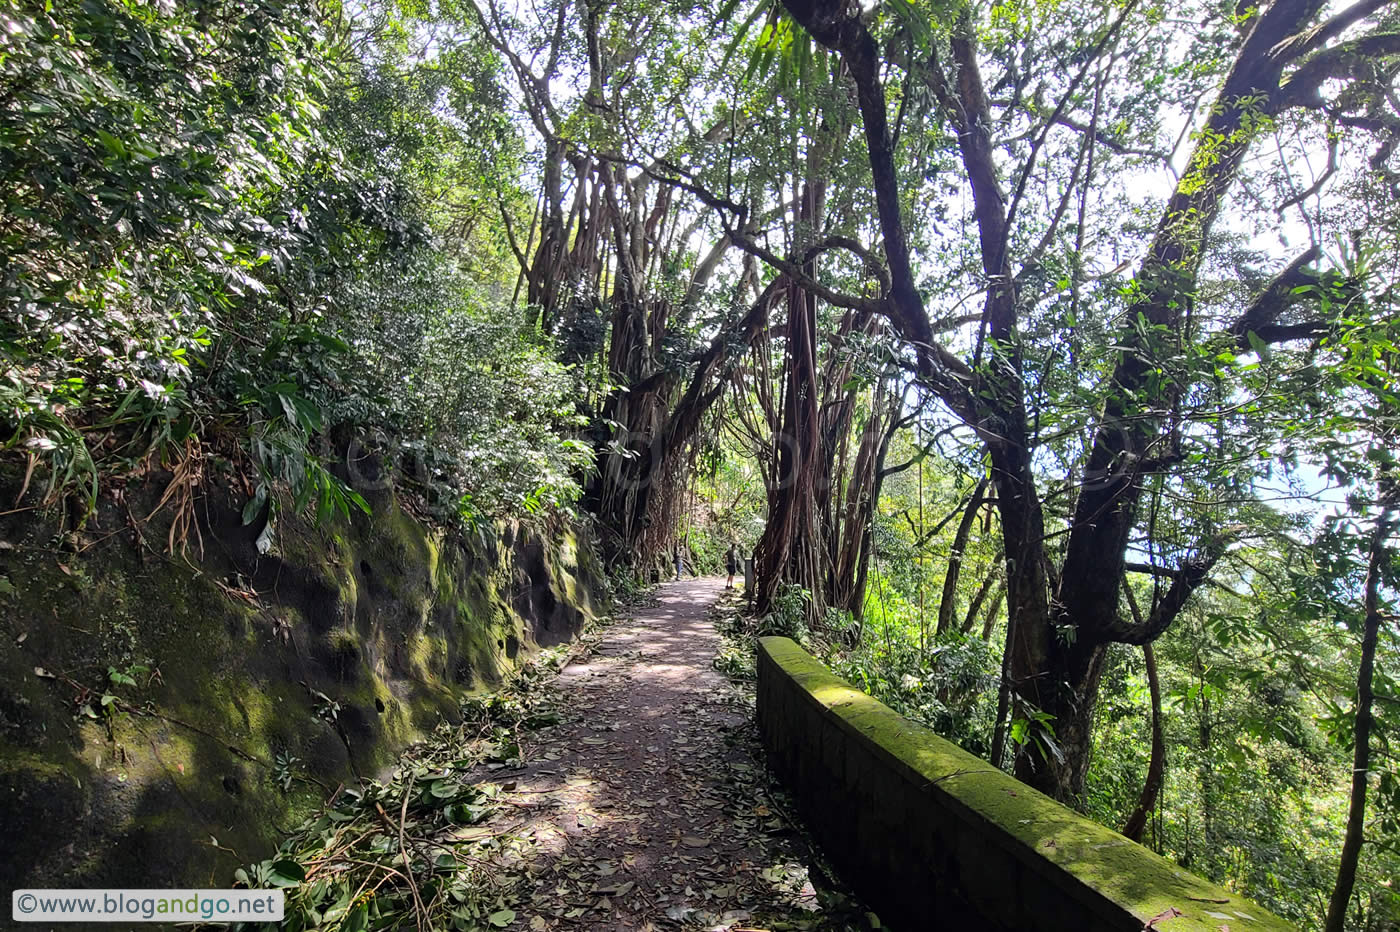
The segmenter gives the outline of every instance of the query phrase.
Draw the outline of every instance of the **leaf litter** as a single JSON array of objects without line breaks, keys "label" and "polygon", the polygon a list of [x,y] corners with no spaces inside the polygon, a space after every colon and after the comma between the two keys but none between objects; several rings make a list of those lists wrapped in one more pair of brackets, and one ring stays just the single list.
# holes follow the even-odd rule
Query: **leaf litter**
[{"label": "leaf litter", "polygon": [[[391,780],[344,791],[284,842],[276,856],[239,872],[249,886],[281,886],[287,894],[287,929],[370,930],[384,929],[517,930],[715,930],[721,932],[872,929],[879,921],[832,880],[788,812],[790,804],[764,768],[752,716],[752,682],[728,680],[711,667],[722,641],[706,611],[724,591],[714,579],[667,584],[630,618],[592,632],[579,643],[529,660],[495,695],[468,700],[461,725],[441,726],[432,740],[409,751]],[[721,598],[719,611],[733,611],[734,602]]]}]

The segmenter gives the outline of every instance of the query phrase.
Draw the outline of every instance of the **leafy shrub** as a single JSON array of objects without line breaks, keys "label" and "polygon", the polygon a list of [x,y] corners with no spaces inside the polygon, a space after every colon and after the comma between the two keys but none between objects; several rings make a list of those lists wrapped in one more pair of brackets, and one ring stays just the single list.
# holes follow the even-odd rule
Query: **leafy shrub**
[{"label": "leafy shrub", "polygon": [[[448,207],[489,187],[493,201],[517,146],[495,100],[490,55],[446,53],[443,66],[404,63],[390,39],[372,56],[347,54],[354,33],[305,0],[83,3],[64,0],[46,7],[0,2],[0,226],[0,450],[23,454],[48,499],[75,491],[91,510],[103,477],[161,465],[173,470],[212,449],[250,464],[258,480],[246,516],[312,506],[321,517],[367,506],[339,469],[347,435],[359,434],[397,465],[444,514],[530,513],[571,504],[588,451],[557,433],[572,424],[573,379],[530,334],[521,314],[507,307],[492,279],[493,244],[474,235],[481,262],[442,249]],[[483,117],[468,137],[442,106]]]},{"label": "leafy shrub", "polygon": [[901,638],[885,643],[876,639],[852,651],[833,652],[826,660],[835,672],[899,713],[924,724],[973,753],[985,753],[992,727],[1000,668],[994,650],[979,639],[953,633],[922,651],[917,643]]},{"label": "leafy shrub", "polygon": [[759,620],[757,636],[779,636],[788,637],[805,647],[810,646],[812,642],[808,619],[810,595],[803,587],[790,583],[782,583],[774,596],[770,612]]}]

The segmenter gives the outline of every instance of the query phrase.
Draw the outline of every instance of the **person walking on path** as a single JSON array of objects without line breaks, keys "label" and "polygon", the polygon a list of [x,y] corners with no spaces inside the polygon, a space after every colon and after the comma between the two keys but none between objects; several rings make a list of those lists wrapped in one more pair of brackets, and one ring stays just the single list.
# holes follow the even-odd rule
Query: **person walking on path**
[{"label": "person walking on path", "polygon": [[682,570],[686,568],[684,557],[684,552],[685,548],[684,541],[684,537],[674,545],[675,580],[678,581],[681,579]]},{"label": "person walking on path", "polygon": [[726,569],[728,576],[725,589],[733,589],[734,578],[738,569],[738,562],[737,545],[731,542],[725,558]]}]

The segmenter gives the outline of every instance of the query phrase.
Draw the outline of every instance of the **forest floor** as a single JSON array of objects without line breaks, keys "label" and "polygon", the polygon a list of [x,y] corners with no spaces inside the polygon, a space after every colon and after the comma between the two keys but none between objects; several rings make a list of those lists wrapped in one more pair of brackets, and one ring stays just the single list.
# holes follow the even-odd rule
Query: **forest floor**
[{"label": "forest floor", "polygon": [[731,682],[712,667],[722,640],[713,623],[715,605],[733,605],[738,599],[717,579],[703,578],[664,584],[628,617],[609,626],[590,653],[565,667],[545,688],[562,714],[560,723],[525,735],[518,768],[497,768],[480,776],[500,785],[495,819],[470,829],[501,841],[490,858],[494,870],[516,875],[510,921],[502,927],[517,929],[597,929],[836,930],[877,928],[879,922],[830,886],[796,827],[789,821],[781,792],[769,782],[753,721],[751,684]]},{"label": "forest floor", "polygon": [[240,884],[286,888],[289,929],[337,928],[344,932],[390,929],[545,932],[675,930],[865,932],[880,922],[831,880],[791,813],[791,805],[764,765],[754,720],[751,629],[738,621],[739,595],[714,578],[665,583],[613,621],[590,629],[579,642],[543,652],[524,662],[495,692],[465,701],[460,723],[441,723],[432,738],[410,749],[390,777],[340,791],[285,839],[274,856],[239,873]]}]

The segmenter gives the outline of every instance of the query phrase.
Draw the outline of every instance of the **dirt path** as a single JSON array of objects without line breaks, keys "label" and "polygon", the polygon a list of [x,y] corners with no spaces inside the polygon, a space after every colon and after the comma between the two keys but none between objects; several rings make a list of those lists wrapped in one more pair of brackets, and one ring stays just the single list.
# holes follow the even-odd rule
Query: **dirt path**
[{"label": "dirt path", "polygon": [[[781,804],[770,797],[744,698],[710,664],[721,641],[707,615],[724,588],[720,579],[697,579],[662,585],[652,603],[612,626],[589,658],[566,667],[552,684],[566,717],[560,724],[531,734],[519,769],[498,770],[488,777],[502,786],[505,809],[519,813],[495,859],[498,868],[523,875],[512,929],[845,929],[849,923],[829,911],[834,899],[816,893],[809,879],[803,843],[780,816]],[[479,830],[501,832],[495,823]]]}]

